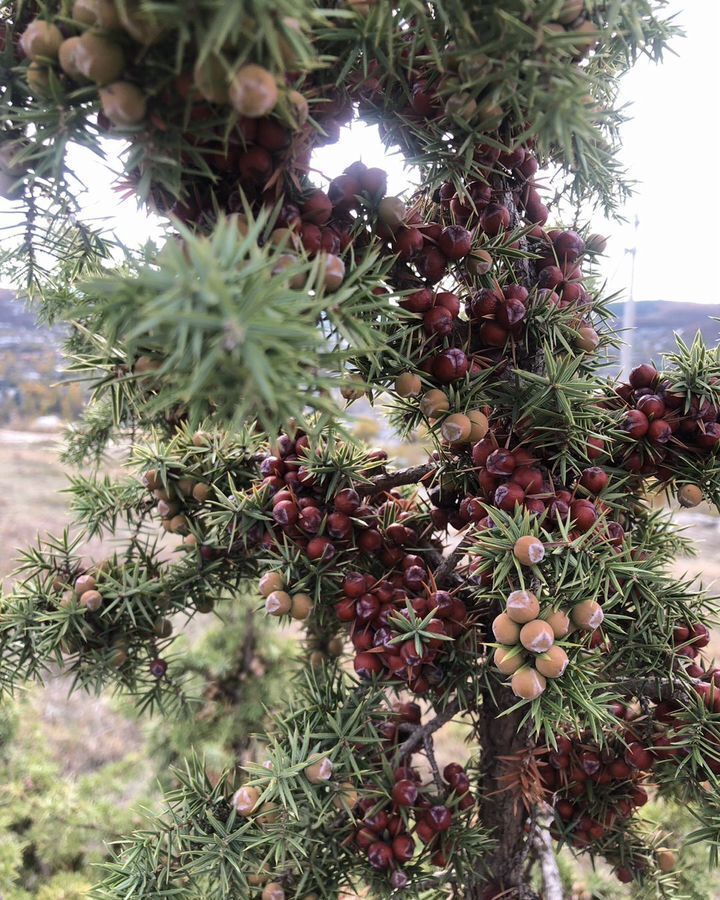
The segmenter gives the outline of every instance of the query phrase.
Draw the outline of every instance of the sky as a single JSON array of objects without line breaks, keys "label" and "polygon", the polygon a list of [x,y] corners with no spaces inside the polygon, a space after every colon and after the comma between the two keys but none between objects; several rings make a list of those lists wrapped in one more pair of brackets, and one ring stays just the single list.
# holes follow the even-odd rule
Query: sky
[{"label": "sky", "polygon": [[[666,300],[720,303],[720,288],[714,274],[715,255],[720,252],[720,181],[714,172],[720,140],[720,66],[718,62],[717,37],[720,32],[720,0],[673,0],[667,5],[687,34],[673,44],[676,55],[667,54],[662,66],[643,60],[623,79],[620,97],[632,119],[624,125],[621,161],[637,184],[635,192],[623,211],[626,223],[608,222],[599,214],[593,215],[593,229],[610,237],[603,271],[610,291],[629,294],[631,279],[629,249],[636,246],[634,296],[637,301]],[[132,244],[161,233],[158,223],[136,208],[134,201],[119,202],[105,168],[87,151],[77,151],[72,159],[75,170],[82,173],[88,186],[87,215],[106,217],[122,241]],[[387,155],[375,130],[356,123],[343,134],[339,143],[317,151],[313,164],[331,178],[356,158],[388,170],[390,193],[401,193],[410,186],[399,155]]]}]

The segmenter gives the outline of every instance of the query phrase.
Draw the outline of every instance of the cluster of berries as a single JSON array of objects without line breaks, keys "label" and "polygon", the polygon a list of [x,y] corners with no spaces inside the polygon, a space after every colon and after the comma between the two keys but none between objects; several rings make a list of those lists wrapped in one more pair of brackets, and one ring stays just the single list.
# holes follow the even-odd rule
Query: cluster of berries
[{"label": "cluster of berries", "polygon": [[[427,861],[433,866],[444,867],[451,852],[451,837],[449,833],[454,820],[475,806],[475,799],[470,791],[470,780],[463,766],[455,762],[446,765],[440,778],[438,773],[425,784],[411,753],[400,756],[400,764],[393,767],[391,783],[366,783],[358,793],[353,794],[354,804],[347,803],[353,810],[356,823],[353,841],[358,850],[367,856],[369,864],[376,870],[389,873],[390,886],[397,889],[405,887],[409,880],[402,868],[410,864]],[[367,751],[378,763],[396,755],[402,742],[416,728],[421,727],[421,709],[415,702],[402,702],[397,704],[393,714],[375,726],[382,740],[379,751],[374,746]],[[428,760],[422,760],[426,769]]]},{"label": "cluster of berries", "polygon": [[[327,563],[343,551],[355,549],[375,559],[388,568],[398,564],[407,552],[402,548],[417,545],[419,512],[414,503],[391,492],[371,496],[363,499],[354,488],[342,488],[330,497],[318,478],[309,471],[305,463],[309,443],[306,436],[300,433],[293,439],[283,434],[276,444],[275,453],[264,458],[260,464],[261,485],[267,493],[272,523],[265,539],[270,547],[288,540],[300,548],[311,562]],[[386,457],[382,450],[368,455],[368,473],[378,474]]]},{"label": "cluster of berries", "polygon": [[141,482],[151,493],[164,530],[174,534],[188,535],[189,527],[194,514],[211,496],[212,489],[208,483],[187,477],[173,477],[169,474],[165,481],[156,470],[149,469],[141,477]]},{"label": "cluster of berries", "polygon": [[432,589],[430,577],[423,558],[416,554],[406,554],[394,570],[382,579],[358,572],[348,573],[342,581],[342,596],[334,606],[338,620],[351,626],[350,635],[355,652],[354,668],[359,677],[366,679],[374,677],[403,680],[414,693],[423,694],[440,684],[446,676],[441,664],[450,646],[469,626],[468,610],[464,602],[446,591]]},{"label": "cluster of berries", "polygon": [[[612,841],[606,844],[607,839],[630,817],[648,801],[648,788],[657,758],[651,734],[643,734],[647,722],[632,723],[637,714],[630,708],[618,703],[613,711],[626,723],[614,731],[600,747],[589,734],[572,737],[559,735],[554,746],[547,746],[538,753],[542,785],[550,795],[556,821],[551,831],[555,839],[569,842],[577,849],[595,848],[609,857],[608,862],[613,862]],[[635,873],[627,863],[617,860],[616,875],[621,882],[632,881]],[[658,866],[668,872],[674,865],[674,855],[669,851],[660,851],[657,855]],[[642,871],[644,861],[636,860],[638,871]]]},{"label": "cluster of berries", "polygon": [[[628,439],[618,463],[630,472],[647,477],[653,476],[661,481],[669,481],[673,476],[673,459],[675,455],[704,457],[716,451],[720,443],[720,410],[712,404],[682,390],[673,388],[672,383],[651,365],[642,364],[631,371],[627,383],[620,384],[616,389],[615,407],[622,411],[621,428]],[[682,506],[691,507],[698,505],[704,497],[702,491],[695,483],[680,486],[678,498]]]}]

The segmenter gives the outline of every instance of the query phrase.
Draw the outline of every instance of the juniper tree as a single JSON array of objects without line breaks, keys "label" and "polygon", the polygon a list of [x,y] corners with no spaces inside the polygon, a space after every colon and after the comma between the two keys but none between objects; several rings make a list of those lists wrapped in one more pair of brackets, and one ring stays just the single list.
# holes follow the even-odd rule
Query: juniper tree
[{"label": "juniper tree", "polygon": [[[127,840],[95,893],[100,897],[328,897],[363,888],[373,897],[534,897],[560,897],[552,841],[607,861],[638,896],[684,896],[673,853],[637,814],[651,791],[689,806],[701,822],[693,836],[715,852],[720,840],[720,703],[717,674],[703,654],[714,605],[693,583],[672,576],[667,565],[688,544],[651,498],[662,492],[686,506],[720,502],[720,359],[699,340],[614,382],[603,367],[616,343],[600,275],[604,238],[579,224],[590,206],[616,214],[629,187],[618,161],[619,79],[642,55],[658,60],[675,31],[660,0],[502,0],[348,0],[322,7],[307,0],[52,1],[4,4],[2,189],[23,217],[6,239],[5,264],[47,320],[67,324],[69,370],[91,387],[87,412],[68,437],[67,459],[84,467],[71,484],[76,527],[27,551],[2,613],[2,688],[61,666],[86,690],[122,690],[141,708],[180,716],[189,703],[171,627],[251,589],[267,614],[303,627],[307,662],[265,736],[259,761],[212,780],[192,757],[167,798],[167,813]],[[132,251],[81,219],[67,149],[77,143],[99,153],[114,138],[125,141],[123,188],[165,221],[166,242]],[[324,182],[313,167],[312,149],[330,144],[354,116],[377,126],[389,152],[398,147],[417,176],[413,194],[387,197],[385,172],[358,161]],[[402,436],[421,432],[429,447],[428,463],[407,469],[352,438],[343,407],[364,395]],[[476,756],[468,767],[438,767],[433,743],[440,727],[456,717],[467,723]],[[132,445],[124,479],[92,474],[111,440]],[[107,558],[88,560],[80,550],[86,537],[115,537]]]}]

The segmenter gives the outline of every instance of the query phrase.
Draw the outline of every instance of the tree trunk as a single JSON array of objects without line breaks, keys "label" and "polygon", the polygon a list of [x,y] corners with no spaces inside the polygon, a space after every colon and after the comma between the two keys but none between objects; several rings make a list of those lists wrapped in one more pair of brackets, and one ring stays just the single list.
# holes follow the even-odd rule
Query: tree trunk
[{"label": "tree trunk", "polygon": [[477,727],[479,740],[482,748],[480,786],[480,818],[496,842],[494,849],[483,857],[482,866],[478,871],[478,885],[467,896],[473,900],[482,900],[495,894],[490,887],[509,900],[530,900],[538,896],[526,883],[526,863],[530,847],[525,825],[528,815],[517,792],[508,788],[503,781],[503,775],[507,774],[507,764],[503,758],[525,750],[529,742],[529,726],[520,724],[527,710],[523,709],[502,715],[518,701],[507,687],[495,684],[492,692],[486,688],[483,692],[483,702]]}]

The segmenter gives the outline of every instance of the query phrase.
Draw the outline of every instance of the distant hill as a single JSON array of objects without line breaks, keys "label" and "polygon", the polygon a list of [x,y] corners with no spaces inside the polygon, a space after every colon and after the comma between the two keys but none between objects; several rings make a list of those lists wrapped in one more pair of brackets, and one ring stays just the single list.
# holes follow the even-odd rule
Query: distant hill
[{"label": "distant hill", "polygon": [[[704,304],[688,302],[650,301],[635,304],[635,329],[632,335],[624,336],[624,340],[631,344],[633,365],[652,359],[657,361],[662,352],[671,351],[675,345],[673,334],[677,333],[686,343],[691,342],[698,330],[711,347],[720,339],[720,322],[710,317],[720,318],[720,304]],[[616,317],[616,325],[618,329],[622,328],[624,309],[624,303],[615,303],[610,305]]]},{"label": "distant hill", "polygon": [[15,301],[13,291],[0,289],[0,347],[18,343],[19,337],[24,340],[34,338],[39,339],[44,332],[37,324],[35,318],[22,302]]},{"label": "distant hill", "polygon": [[[651,359],[657,360],[662,352],[672,351],[674,344],[673,333],[678,333],[685,341],[691,341],[698,329],[708,344],[714,345],[720,337],[720,323],[711,317],[720,318],[720,304],[703,304],[687,302],[652,301],[635,304],[636,329],[629,339],[632,347],[633,365]],[[41,327],[37,324],[33,315],[23,304],[14,300],[12,291],[0,290],[0,352],[11,350],[25,351],[42,346],[46,348],[59,345],[60,331]],[[615,303],[610,305],[616,317],[616,328],[622,328],[624,303]]]}]

